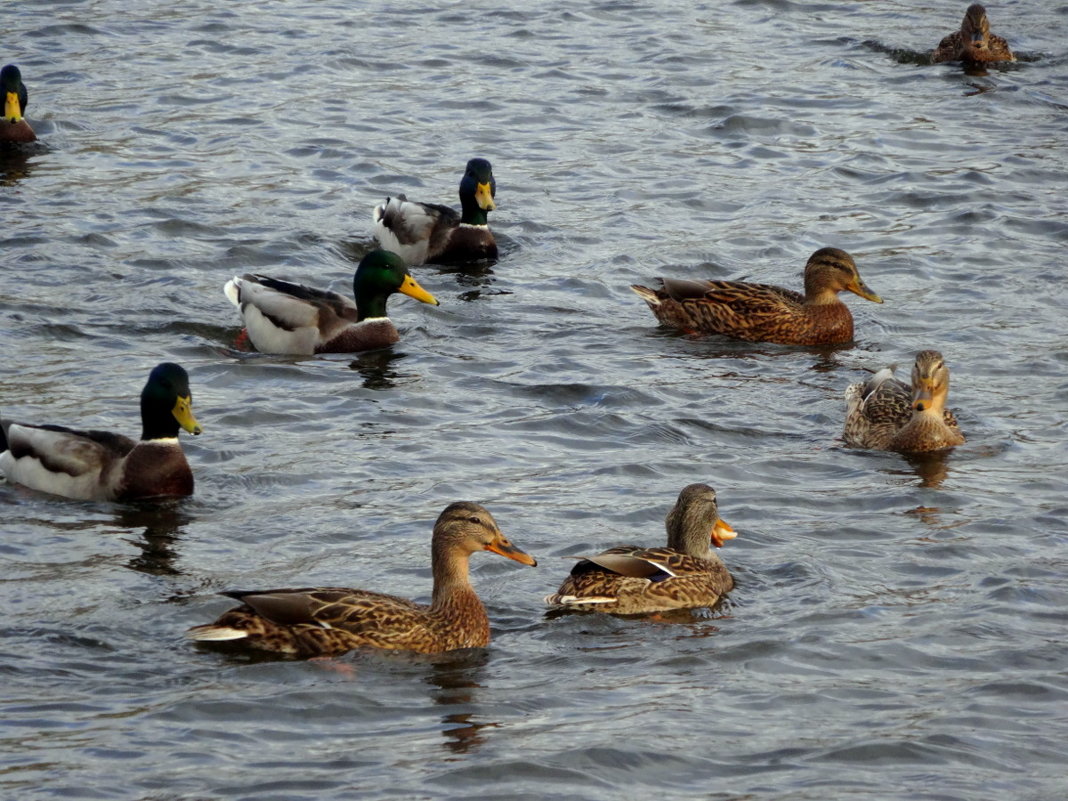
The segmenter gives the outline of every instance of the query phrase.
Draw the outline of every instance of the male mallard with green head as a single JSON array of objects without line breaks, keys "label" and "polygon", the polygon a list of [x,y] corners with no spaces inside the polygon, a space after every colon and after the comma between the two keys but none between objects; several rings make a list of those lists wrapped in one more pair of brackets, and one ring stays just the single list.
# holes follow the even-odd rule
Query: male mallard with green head
[{"label": "male mallard with green head", "polygon": [[23,82],[19,68],[12,63],[0,69],[0,90],[4,97],[4,117],[0,124],[0,142],[17,143],[26,143],[36,141],[36,135],[23,116],[28,104],[28,92]]},{"label": "male mallard with green head", "polygon": [[469,556],[478,551],[491,551],[525,565],[535,566],[537,561],[510,542],[501,532],[492,515],[480,504],[462,501],[448,505],[435,522],[431,544],[432,598],[429,607],[399,597],[361,589],[337,588],[315,588],[227,592],[223,594],[241,601],[242,605],[226,612],[212,624],[196,626],[187,631],[188,638],[202,642],[237,642],[250,648],[303,657],[338,654],[361,646],[432,653],[487,645],[491,637],[487,612],[469,580]]},{"label": "male mallard with green head", "polygon": [[990,26],[985,7],[980,4],[972,4],[966,11],[960,29],[944,37],[932,53],[932,63],[951,61],[960,61],[978,63],[1016,60],[1005,39],[990,32]]},{"label": "male mallard with green head", "polygon": [[373,210],[374,233],[383,247],[397,253],[411,266],[428,262],[451,263],[496,259],[498,254],[496,242],[488,226],[488,212],[495,210],[495,182],[490,161],[475,157],[468,162],[459,189],[462,214],[447,206],[408,201],[404,195],[389,198]]},{"label": "male mallard with green head", "polygon": [[893,366],[880,370],[867,381],[850,385],[845,392],[847,407],[844,434],[845,443],[852,447],[911,452],[933,451],[962,444],[965,440],[953,413],[945,408],[949,385],[949,371],[940,352],[926,349],[917,354],[911,377],[911,387],[893,376]]},{"label": "male mallard with green head", "polygon": [[666,548],[614,547],[594,556],[583,557],[574,567],[557,592],[544,598],[547,604],[572,609],[583,609],[619,614],[640,614],[676,609],[714,606],[735,584],[725,565],[712,549],[737,536],[732,527],[719,517],[716,494],[708,484],[696,483],[684,488],[666,519],[668,543]]},{"label": "male mallard with green head", "polygon": [[262,353],[307,355],[330,352],[347,353],[381,348],[399,342],[399,333],[385,311],[389,295],[399,292],[431,305],[439,305],[438,301],[415,281],[398,254],[379,249],[366,254],[358,265],[353,281],[354,301],[336,293],[255,274],[232,278],[224,287],[225,294],[240,311],[252,344]]},{"label": "male mallard with green head", "polygon": [[801,345],[845,344],[853,339],[853,318],[848,308],[837,296],[840,291],[850,291],[871,302],[882,303],[882,299],[868,288],[860,277],[854,259],[843,250],[828,247],[816,251],[809,259],[804,272],[804,294],[772,285],[730,281],[660,279],[664,288],[656,290],[634,284],[630,288],[647,303],[660,323],[691,333],[717,333],[749,341]]},{"label": "male mallard with green head", "polygon": [[152,370],[141,394],[142,433],[140,441],[105,431],[82,431],[54,425],[32,425],[0,420],[0,471],[9,481],[39,490],[75,499],[128,501],[157,497],[187,496],[193,494],[194,482],[192,473],[178,440],[179,428],[198,436],[202,430],[192,413],[192,399],[187,372],[178,364],[162,363]]}]

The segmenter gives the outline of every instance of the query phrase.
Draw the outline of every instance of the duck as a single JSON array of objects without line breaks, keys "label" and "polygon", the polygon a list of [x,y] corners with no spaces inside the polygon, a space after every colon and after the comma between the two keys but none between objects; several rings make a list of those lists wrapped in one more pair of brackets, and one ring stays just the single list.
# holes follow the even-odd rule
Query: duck
[{"label": "duck", "polygon": [[809,258],[804,271],[804,295],[778,286],[737,281],[661,279],[662,289],[653,289],[640,285],[631,285],[631,289],[646,302],[660,323],[688,333],[716,333],[747,341],[794,345],[821,345],[846,343],[853,339],[853,318],[848,308],[837,296],[844,289],[875,303],[884,302],[861,279],[853,258],[840,248],[827,247],[815,251]]},{"label": "duck", "polygon": [[243,603],[224,613],[214,623],[191,627],[186,635],[195,642],[236,644],[258,650],[305,658],[336,655],[364,646],[382,649],[434,653],[485,646],[490,642],[489,616],[469,580],[469,557],[477,551],[490,551],[531,567],[538,562],[507,539],[486,507],[471,501],[449,503],[435,521],[431,542],[432,596],[430,605],[418,604],[404,598],[368,590],[332,587],[228,592],[221,593]]},{"label": "duck", "polygon": [[36,134],[23,116],[28,104],[28,92],[18,67],[12,63],[0,69],[0,89],[4,96],[4,117],[0,125],[0,143],[28,143],[37,140]]},{"label": "duck", "polygon": [[350,353],[386,347],[400,341],[399,333],[386,312],[387,298],[398,292],[435,307],[440,303],[412,277],[402,259],[392,252],[376,248],[362,258],[353,277],[354,301],[339,294],[257,274],[247,274],[234,277],[224,285],[224,294],[240,311],[249,338],[258,352],[274,354],[310,355],[321,353]]},{"label": "duck", "polygon": [[893,366],[881,369],[866,381],[849,385],[845,393],[847,409],[843,436],[847,446],[905,452],[922,452],[938,450],[963,444],[965,440],[954,414],[945,408],[949,385],[949,373],[942,354],[936,350],[923,350],[917,354],[911,377],[911,386],[895,378]]},{"label": "duck", "polygon": [[488,212],[496,209],[494,198],[496,189],[491,163],[483,158],[472,158],[467,164],[459,186],[462,214],[447,206],[410,201],[402,194],[390,198],[372,210],[375,234],[381,246],[398,253],[411,266],[430,262],[447,264],[497,259],[498,249],[493,235],[488,226]]},{"label": "duck", "polygon": [[693,483],[682,489],[674,506],[666,517],[667,548],[645,548],[638,546],[623,546],[611,548],[593,556],[582,556],[555,593],[544,597],[549,606],[622,614],[646,614],[670,610],[713,606],[734,587],[734,580],[724,563],[710,546],[720,547],[738,534],[719,515],[715,490],[705,483]]},{"label": "duck", "polygon": [[180,428],[197,436],[203,431],[192,412],[192,395],[187,371],[177,363],[164,362],[153,368],[140,395],[142,433],[139,442],[120,434],[95,430],[83,431],[56,425],[36,425],[0,420],[0,471],[9,482],[72,499],[125,502],[153,498],[190,496],[194,489],[193,474],[177,439]]},{"label": "duck", "polygon": [[968,6],[959,30],[949,34],[942,39],[931,55],[932,64],[950,61],[960,61],[972,63],[1015,61],[1015,56],[1004,38],[990,33],[990,26],[985,7],[978,3]]}]

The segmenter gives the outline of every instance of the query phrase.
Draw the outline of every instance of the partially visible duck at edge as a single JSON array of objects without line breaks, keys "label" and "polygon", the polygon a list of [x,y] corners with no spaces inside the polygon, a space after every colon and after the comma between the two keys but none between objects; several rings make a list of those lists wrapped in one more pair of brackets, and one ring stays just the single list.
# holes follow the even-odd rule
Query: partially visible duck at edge
[{"label": "partially visible duck at edge", "polygon": [[385,347],[400,341],[399,333],[387,314],[386,305],[389,296],[399,292],[427,304],[440,305],[435,297],[420,286],[410,274],[402,259],[395,253],[379,249],[364,255],[353,277],[353,300],[337,293],[256,274],[237,275],[224,285],[224,294],[240,311],[249,339],[257,350],[263,353],[303,355],[322,353],[352,353]]},{"label": "partially visible duck at edge", "polygon": [[38,490],[74,499],[123,501],[192,495],[194,486],[193,476],[178,439],[179,428],[198,436],[202,429],[192,414],[192,395],[186,370],[175,363],[161,363],[152,370],[140,397],[142,433],[139,441],[107,431],[77,430],[55,425],[33,425],[0,420],[0,472],[10,481]]},{"label": "partially visible duck at edge", "polygon": [[961,61],[971,63],[1010,61],[1016,60],[1005,39],[990,32],[990,26],[985,7],[977,3],[967,7],[960,29],[944,37],[932,53],[931,62]]},{"label": "partially visible duck at edge", "polygon": [[460,214],[448,206],[410,201],[402,194],[386,199],[385,203],[373,208],[374,233],[383,248],[396,252],[411,266],[429,262],[445,264],[497,259],[498,247],[488,225],[488,212],[495,210],[495,181],[490,162],[482,158],[473,158],[468,162],[459,186],[459,194],[462,210]]},{"label": "partially visible duck at edge", "polygon": [[933,350],[924,350],[917,354],[911,377],[911,386],[893,377],[893,367],[884,368],[873,375],[868,381],[849,385],[845,394],[847,409],[843,436],[847,446],[904,452],[926,452],[963,444],[965,440],[954,414],[945,408],[949,385],[949,371],[940,352]]},{"label": "partially visible duck at edge", "polygon": [[28,103],[28,92],[23,82],[19,68],[12,63],[0,69],[0,90],[3,94],[4,106],[4,116],[0,124],[0,143],[28,143],[37,140],[35,133],[24,117]]},{"label": "partially visible duck at edge", "polygon": [[852,342],[854,329],[852,313],[838,297],[840,291],[850,291],[869,301],[883,303],[882,299],[868,288],[860,276],[853,258],[843,250],[828,247],[818,250],[809,257],[804,273],[804,294],[773,285],[717,280],[690,280],[663,278],[661,290],[633,284],[630,288],[646,302],[660,323],[688,333],[716,333],[748,341],[795,345],[822,345]]}]

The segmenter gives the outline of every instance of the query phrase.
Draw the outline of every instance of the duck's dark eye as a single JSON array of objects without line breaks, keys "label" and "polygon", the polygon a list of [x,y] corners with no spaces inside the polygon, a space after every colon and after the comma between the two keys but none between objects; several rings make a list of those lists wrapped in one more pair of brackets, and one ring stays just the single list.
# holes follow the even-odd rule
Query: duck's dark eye
[{"label": "duck's dark eye", "polygon": [[476,525],[482,525],[482,521],[480,517],[476,516],[472,516],[471,516],[468,521]]}]

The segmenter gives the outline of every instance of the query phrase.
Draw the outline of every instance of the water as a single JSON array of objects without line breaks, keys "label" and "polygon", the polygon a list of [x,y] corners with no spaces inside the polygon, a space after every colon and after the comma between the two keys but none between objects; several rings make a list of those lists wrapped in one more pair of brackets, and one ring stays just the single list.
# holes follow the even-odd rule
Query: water
[{"label": "water", "polygon": [[[138,4],[103,1],[11,5],[3,61],[21,65],[41,146],[0,166],[2,222],[0,411],[15,418],[137,431],[136,397],[151,366],[167,358],[189,368],[203,437],[183,439],[198,482],[194,498],[160,509],[64,501],[3,486],[2,797],[16,799],[622,799],[1054,799],[1068,792],[1068,679],[1064,673],[1068,551],[1064,312],[1066,68],[1060,40],[1064,7],[990,5],[992,25],[1023,57],[980,76],[921,62],[964,11],[941,4],[832,2],[437,4],[309,2]],[[485,502],[511,539],[541,560],[535,570],[487,555],[474,558],[474,580],[494,623],[490,648],[432,658],[359,653],[326,664],[219,655],[185,643],[182,631],[228,608],[218,589],[342,583],[427,599],[429,527],[450,500]],[[391,193],[453,205],[461,168],[475,154],[493,161],[502,260],[487,270],[416,268],[417,279],[443,303],[436,309],[396,297],[390,307],[404,340],[388,352],[307,359],[252,355],[233,349],[239,321],[220,290],[227,277],[251,269],[344,291],[370,240],[370,208]],[[662,519],[682,485],[707,480],[739,535],[722,552],[738,583],[726,606],[689,624],[583,615],[545,616],[542,604],[578,554],[623,542],[662,542]],[[628,286],[658,277],[744,277],[797,287],[806,256],[825,244],[849,250],[883,307],[846,297],[858,324],[854,347],[812,349],[765,346],[663,332]],[[970,440],[944,459],[915,460],[841,447],[844,386],[927,346],[942,349],[952,370],[951,401]]]}]

